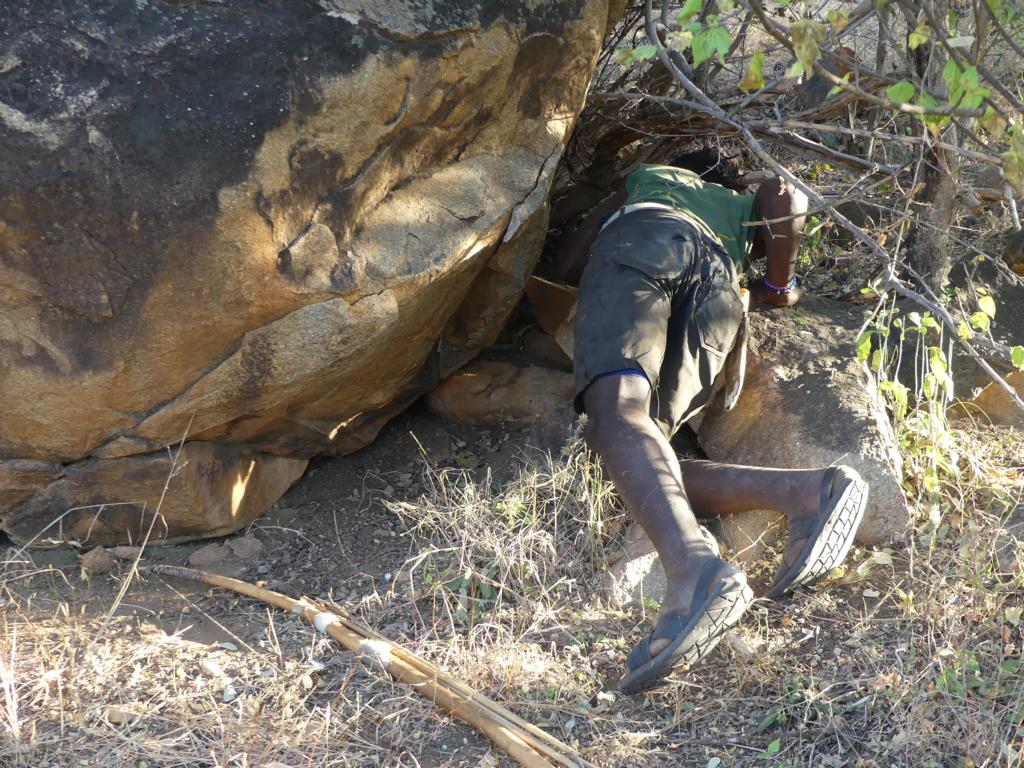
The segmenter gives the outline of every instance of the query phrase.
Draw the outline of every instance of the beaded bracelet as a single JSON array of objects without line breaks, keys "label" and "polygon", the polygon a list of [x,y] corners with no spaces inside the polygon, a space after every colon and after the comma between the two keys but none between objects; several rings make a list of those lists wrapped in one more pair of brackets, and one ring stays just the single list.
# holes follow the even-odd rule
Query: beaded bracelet
[{"label": "beaded bracelet", "polygon": [[785,286],[781,287],[772,284],[766,277],[762,278],[762,286],[778,295],[783,295],[787,294],[797,286],[797,278],[794,274],[790,279]]}]

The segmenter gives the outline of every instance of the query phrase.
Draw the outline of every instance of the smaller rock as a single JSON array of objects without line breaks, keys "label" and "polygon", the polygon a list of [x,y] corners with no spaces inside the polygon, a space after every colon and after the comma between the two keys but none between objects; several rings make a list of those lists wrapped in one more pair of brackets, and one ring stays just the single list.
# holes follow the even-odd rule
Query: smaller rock
[{"label": "smaller rock", "polygon": [[[997,382],[993,381],[986,386],[977,396],[966,401],[955,403],[950,409],[950,417],[970,417],[977,418],[980,412],[983,422],[986,417],[994,425],[1024,429],[1024,413]],[[1015,371],[1003,377],[1008,384],[1024,399],[1024,371]]]},{"label": "smaller rock", "polygon": [[474,361],[447,378],[427,396],[428,407],[442,416],[476,426],[491,427],[505,425],[513,427],[568,425],[572,419],[573,376],[567,372],[533,366],[519,366],[510,362]]},{"label": "smaller rock", "polygon": [[571,369],[572,361],[553,336],[537,328],[533,328],[526,333],[523,338],[523,351],[532,361],[539,365],[566,370]]},{"label": "smaller rock", "polygon": [[198,549],[190,555],[188,561],[190,565],[200,568],[210,566],[219,563],[230,556],[231,552],[227,546],[222,543],[212,543]]},{"label": "smaller rock", "polygon": [[227,540],[227,545],[236,557],[244,560],[256,558],[264,550],[264,544],[252,534]]},{"label": "smaller rock", "polygon": [[131,723],[138,719],[139,714],[125,708],[116,706],[111,706],[106,709],[105,715],[106,721],[112,725],[123,725]]},{"label": "smaller rock", "polygon": [[117,560],[104,548],[100,546],[94,548],[81,556],[80,560],[80,564],[83,569],[89,573],[106,573],[112,570],[117,564]]},{"label": "smaller rock", "polygon": [[[788,468],[824,467],[836,464],[850,464],[870,485],[867,508],[855,540],[860,544],[882,546],[906,535],[912,518],[901,483],[902,459],[895,435],[874,384],[857,362],[856,339],[863,317],[857,306],[814,296],[805,296],[797,306],[784,311],[756,309],[750,313],[746,378],[742,394],[732,411],[724,411],[722,391],[715,395],[704,412],[698,433],[700,445],[711,461],[761,467]],[[730,543],[737,552],[760,540],[754,515],[766,526],[774,519],[756,512],[729,516],[733,523],[748,515],[750,535]]]},{"label": "smaller rock", "polygon": [[[602,597],[613,607],[620,610],[629,607],[640,608],[645,600],[652,600],[660,604],[664,599],[667,589],[666,575],[652,541],[638,524],[632,524],[625,534],[623,555],[606,573],[601,586]],[[702,526],[701,530],[716,555],[720,557],[720,548],[714,536]]]},{"label": "smaller rock", "polygon": [[200,671],[206,676],[219,678],[224,676],[223,670],[218,663],[211,659],[203,659],[200,663]]},{"label": "smaller rock", "polygon": [[143,551],[143,547],[127,546],[116,546],[109,549],[108,551],[115,557],[122,560],[135,560]]}]

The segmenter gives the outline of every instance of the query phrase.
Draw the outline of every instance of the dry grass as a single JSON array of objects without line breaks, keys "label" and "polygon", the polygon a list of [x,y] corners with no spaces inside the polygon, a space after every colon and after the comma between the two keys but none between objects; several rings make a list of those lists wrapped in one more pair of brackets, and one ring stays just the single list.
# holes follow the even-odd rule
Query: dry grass
[{"label": "dry grass", "polygon": [[[738,630],[697,669],[677,675],[677,684],[642,697],[626,700],[598,692],[619,673],[627,649],[647,631],[649,615],[608,612],[595,597],[596,582],[616,544],[622,517],[608,486],[577,440],[558,456],[524,455],[519,475],[503,484],[463,469],[427,472],[419,499],[390,503],[409,523],[410,559],[389,588],[369,593],[355,607],[369,622],[580,749],[597,766],[723,765],[925,766],[1016,765],[1023,745],[1024,683],[1018,670],[1024,602],[1022,575],[1021,465],[1024,443],[1019,433],[979,428],[956,435],[960,456],[958,477],[946,479],[941,506],[931,518],[923,512],[916,534],[896,552],[854,552],[845,571],[826,587],[783,604],[758,603]],[[383,679],[297,619],[228,595],[201,590],[158,595],[165,604],[176,601],[198,619],[210,617],[239,636],[222,645],[190,641],[158,625],[159,607],[144,608],[157,584],[134,582],[104,634],[97,636],[104,610],[70,598],[57,570],[33,574],[29,562],[8,560],[4,573],[6,604],[0,629],[0,764],[7,766],[350,766],[505,765],[507,759],[409,691]]]}]

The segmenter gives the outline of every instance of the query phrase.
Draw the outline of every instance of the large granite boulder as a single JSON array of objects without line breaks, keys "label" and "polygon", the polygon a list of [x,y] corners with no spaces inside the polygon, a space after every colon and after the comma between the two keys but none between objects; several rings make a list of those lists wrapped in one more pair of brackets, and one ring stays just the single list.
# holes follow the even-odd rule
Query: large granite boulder
[{"label": "large granite boulder", "polygon": [[[352,451],[371,441],[385,420],[495,339],[539,253],[550,180],[584,96],[610,13],[608,0],[564,0],[560,2],[303,0],[182,3],[163,0],[99,0],[41,9],[29,0],[11,0],[0,26],[0,412],[0,502],[0,525],[23,542],[72,506],[101,505],[99,523],[73,533],[110,542],[135,537],[154,474],[167,469],[165,447],[186,438],[207,446],[191,480],[172,477],[162,509],[161,537],[199,536],[243,525],[288,487],[310,455]],[[234,498],[238,488],[259,488],[259,505]],[[174,516],[200,498],[204,507],[180,519]]]}]

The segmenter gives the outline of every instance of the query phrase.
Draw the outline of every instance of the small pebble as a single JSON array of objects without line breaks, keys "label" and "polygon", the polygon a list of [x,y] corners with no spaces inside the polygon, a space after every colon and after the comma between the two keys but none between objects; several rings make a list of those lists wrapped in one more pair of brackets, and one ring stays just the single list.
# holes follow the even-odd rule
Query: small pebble
[{"label": "small pebble", "polygon": [[203,673],[211,677],[222,677],[224,673],[221,667],[214,661],[210,659],[205,659],[200,662],[200,668]]}]

